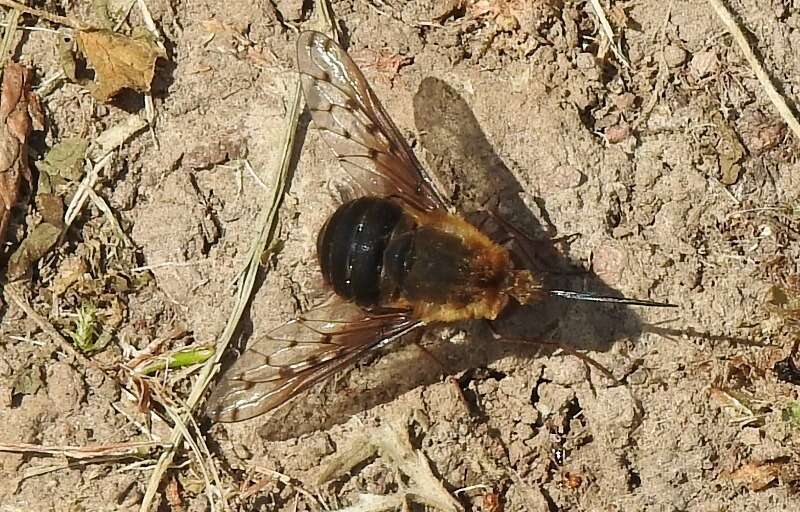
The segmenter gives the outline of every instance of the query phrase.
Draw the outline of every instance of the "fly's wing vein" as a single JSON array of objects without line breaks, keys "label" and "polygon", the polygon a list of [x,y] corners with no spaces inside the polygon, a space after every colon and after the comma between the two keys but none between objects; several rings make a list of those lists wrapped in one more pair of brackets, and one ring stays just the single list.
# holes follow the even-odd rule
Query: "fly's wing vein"
[{"label": "fly's wing vein", "polygon": [[330,38],[318,32],[303,32],[297,42],[299,69],[305,97],[314,122],[344,167],[358,195],[398,196],[413,206],[426,210],[447,209],[442,196],[420,165],[410,148],[384,109],[358,67],[341,47]]},{"label": "fly's wing vein", "polygon": [[241,421],[263,414],[280,406],[311,386],[361,358],[371,350],[399,337],[420,325],[419,321],[413,320],[405,309],[379,314],[369,314],[357,306],[334,297],[330,301],[287,323],[282,325],[255,341],[235,362],[211,394],[207,407],[208,414],[214,421],[223,422]]}]

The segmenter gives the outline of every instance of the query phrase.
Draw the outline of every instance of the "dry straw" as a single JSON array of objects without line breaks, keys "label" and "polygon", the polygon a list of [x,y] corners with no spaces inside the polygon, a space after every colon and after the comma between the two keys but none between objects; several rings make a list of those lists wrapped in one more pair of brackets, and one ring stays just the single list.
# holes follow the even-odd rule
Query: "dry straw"
[{"label": "dry straw", "polygon": [[800,142],[800,123],[791,109],[773,84],[763,65],[756,55],[743,32],[734,19],[731,13],[720,0],[708,0],[720,20],[739,46],[765,92],[778,111],[780,115]]},{"label": "dry straw", "polygon": [[[277,213],[282,201],[287,184],[302,104],[302,96],[299,79],[295,87],[282,148],[282,155],[273,185],[268,195],[269,207],[264,209],[258,221],[260,228],[259,233],[251,248],[248,263],[240,277],[236,303],[224,330],[217,343],[217,350],[214,356],[206,362],[186,401],[186,414],[189,419],[199,404],[219,369],[221,360],[236,330],[243,313],[251,297],[257,273],[260,267],[261,256],[272,241],[277,224]],[[169,443],[173,448],[163,451],[153,471],[140,507],[140,512],[146,512],[150,510],[164,474],[171,464],[175,455],[189,434],[188,430],[176,424],[171,433]],[[334,26],[326,0],[318,0],[317,7],[322,14],[324,25],[332,31]],[[211,506],[213,511],[215,505],[212,501]],[[220,494],[224,499],[224,495],[219,488]]]}]

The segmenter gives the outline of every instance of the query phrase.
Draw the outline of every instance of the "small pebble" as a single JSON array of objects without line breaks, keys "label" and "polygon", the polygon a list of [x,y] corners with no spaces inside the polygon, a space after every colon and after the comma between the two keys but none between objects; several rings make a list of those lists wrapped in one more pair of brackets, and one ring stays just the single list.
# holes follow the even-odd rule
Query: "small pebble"
[{"label": "small pebble", "polygon": [[576,62],[577,68],[585,70],[594,68],[596,65],[595,57],[592,53],[584,52],[577,55]]},{"label": "small pebble", "polygon": [[716,72],[718,64],[717,55],[712,51],[698,52],[693,56],[690,65],[690,67],[694,75],[699,78],[703,78]]},{"label": "small pebble", "polygon": [[579,187],[585,180],[584,175],[577,169],[568,165],[560,165],[554,174],[554,183],[561,189],[569,189]]},{"label": "small pebble", "polygon": [[761,432],[759,428],[751,427],[746,427],[741,431],[740,435],[740,439],[743,444],[750,446],[756,446],[761,444]]},{"label": "small pebble", "polygon": [[685,64],[688,58],[688,52],[682,48],[674,45],[669,45],[664,48],[664,57],[667,64],[670,68],[676,68]]}]

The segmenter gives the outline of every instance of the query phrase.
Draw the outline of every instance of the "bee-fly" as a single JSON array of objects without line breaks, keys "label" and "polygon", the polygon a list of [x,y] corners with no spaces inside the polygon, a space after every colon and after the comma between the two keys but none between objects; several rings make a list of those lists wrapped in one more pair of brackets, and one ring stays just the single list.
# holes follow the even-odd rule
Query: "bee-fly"
[{"label": "bee-fly", "polygon": [[317,252],[324,281],[334,292],[328,301],[258,339],[234,362],[210,397],[208,409],[211,419],[223,422],[245,420],[277,408],[313,384],[356,361],[371,350],[384,345],[425,324],[474,319],[495,319],[512,298],[520,304],[531,304],[550,294],[572,299],[645,306],[670,306],[662,303],[545,288],[530,271],[514,269],[509,251],[450,210],[351,58],[333,40],[318,32],[303,32],[297,41],[297,60],[305,98],[314,123],[341,162],[349,197],[329,218],[317,237]]}]

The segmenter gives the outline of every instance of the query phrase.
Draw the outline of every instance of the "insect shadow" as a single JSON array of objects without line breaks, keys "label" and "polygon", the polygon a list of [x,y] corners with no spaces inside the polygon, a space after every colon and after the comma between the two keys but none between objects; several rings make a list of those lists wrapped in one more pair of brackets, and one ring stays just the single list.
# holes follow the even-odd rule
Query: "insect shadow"
[{"label": "insect shadow", "polygon": [[[551,297],[529,306],[509,306],[496,322],[473,321],[454,325],[467,333],[467,343],[425,342],[423,351],[408,347],[401,351],[394,343],[381,352],[381,360],[367,357],[343,379],[333,379],[316,386],[311,392],[268,415],[269,419],[259,427],[259,435],[268,440],[283,440],[345,422],[353,415],[391,401],[411,389],[439,382],[444,374],[454,374],[470,369],[490,366],[494,361],[510,355],[532,358],[558,349],[550,345],[537,344],[536,340],[557,340],[577,350],[604,351],[621,338],[637,338],[642,333],[642,324],[632,308],[618,305],[572,301]],[[546,199],[535,198],[540,213],[534,214],[522,199],[523,188],[503,160],[496,154],[466,101],[447,82],[430,77],[423,80],[414,99],[415,122],[429,166],[458,209],[496,241],[508,241],[512,252],[531,267],[547,289],[588,290],[599,295],[620,295],[594,275],[578,268],[563,253],[570,239],[561,239],[547,216]],[[437,331],[435,327],[421,331]]]}]

